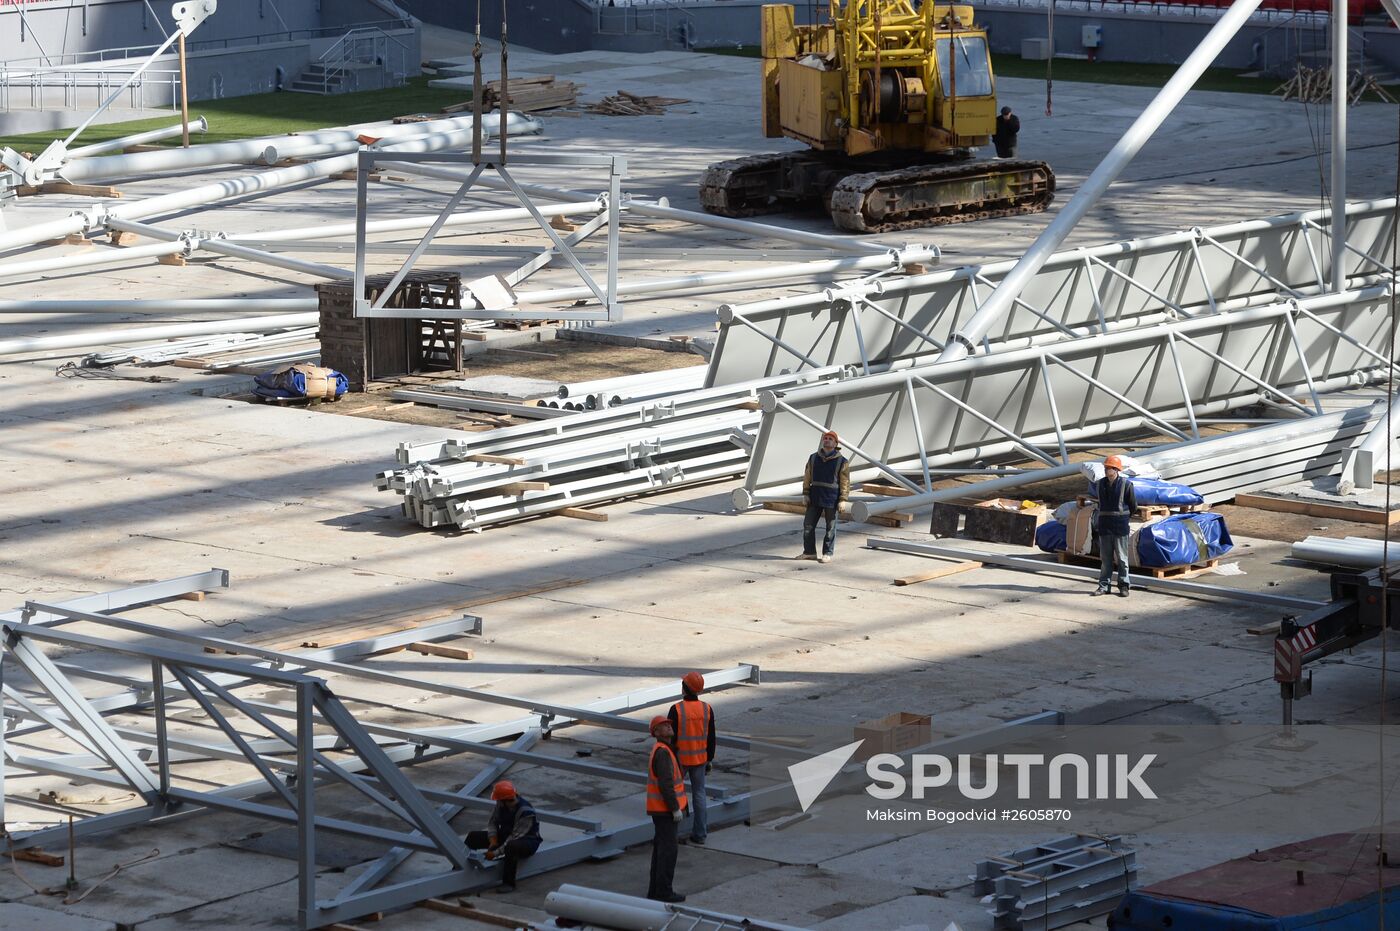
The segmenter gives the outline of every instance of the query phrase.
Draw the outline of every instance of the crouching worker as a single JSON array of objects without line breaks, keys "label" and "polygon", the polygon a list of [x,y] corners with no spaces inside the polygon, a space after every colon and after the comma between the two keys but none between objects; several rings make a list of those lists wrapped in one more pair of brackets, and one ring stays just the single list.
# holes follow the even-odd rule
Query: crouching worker
[{"label": "crouching worker", "polygon": [[530,857],[538,850],[542,840],[535,811],[529,802],[518,795],[511,781],[502,780],[496,783],[490,798],[496,803],[489,821],[488,830],[468,832],[466,845],[473,850],[485,849],[487,860],[503,859],[502,879],[496,891],[501,894],[514,892],[519,861]]}]

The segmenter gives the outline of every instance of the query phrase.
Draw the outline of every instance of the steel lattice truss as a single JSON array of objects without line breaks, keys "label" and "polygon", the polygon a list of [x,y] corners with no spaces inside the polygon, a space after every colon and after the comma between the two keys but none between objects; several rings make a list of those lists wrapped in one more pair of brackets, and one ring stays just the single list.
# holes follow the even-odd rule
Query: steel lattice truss
[{"label": "steel lattice truss", "polygon": [[[290,653],[165,629],[107,613],[228,585],[227,572],[212,571],[56,605],[35,603],[0,617],[6,637],[3,748],[7,826],[20,822],[32,807],[16,798],[14,786],[48,778],[128,789],[136,800],[122,811],[80,818],[73,830],[80,837],[200,809],[224,810],[298,827],[300,927],[310,928],[493,883],[497,867],[468,852],[450,820],[466,809],[490,810],[491,801],[478,797],[515,762],[528,763],[638,786],[645,785],[644,772],[530,752],[536,740],[552,729],[583,721],[645,734],[646,723],[619,714],[680,698],[674,685],[642,689],[577,708],[404,676],[380,667],[345,663],[416,642],[480,631],[480,618],[467,616],[322,650]],[[373,682],[399,689],[520,708],[525,716],[504,723],[408,729],[375,722],[349,710],[325,677],[341,683]],[[606,831],[597,821],[542,809],[538,816],[557,835],[521,868],[524,876],[587,859],[612,855],[651,836],[650,819]],[[327,835],[354,837],[381,845],[385,853],[327,899],[317,895],[316,849]],[[459,791],[449,793],[417,786],[401,767],[460,754],[481,757],[482,767]],[[96,671],[104,662],[56,662],[44,648],[63,647],[149,669],[145,676]],[[718,787],[712,788],[713,822],[720,827],[746,817],[748,797]],[[392,873],[415,852],[441,855],[447,864],[435,873],[393,883]],[[705,673],[709,689],[757,681],[758,667],[743,665]],[[16,848],[58,841],[70,830],[66,826],[9,832]],[[191,711],[204,713],[208,724],[191,724]],[[749,748],[746,740],[722,738],[731,746]],[[96,634],[69,629],[77,623]]]},{"label": "steel lattice truss", "polygon": [[804,458],[792,451],[810,448],[821,429],[836,429],[853,461],[853,479],[882,476],[916,493],[930,490],[935,468],[1010,454],[1055,466],[1067,463],[1072,441],[1101,438],[1116,431],[1145,430],[1182,441],[1200,437],[1198,419],[1261,403],[1292,417],[1324,413],[1318,395],[1384,378],[1391,365],[1389,286],[1379,284],[1349,291],[1208,314],[1189,319],[993,353],[947,364],[929,364],[763,396],[765,413],[740,501],[795,493]]},{"label": "steel lattice truss", "polygon": [[[1312,211],[1056,253],[1029,283],[997,330],[982,340],[981,351],[986,352],[1021,343],[1057,341],[1322,293],[1327,287],[1328,211]],[[835,366],[852,366],[865,374],[941,352],[953,332],[974,313],[1016,263],[1009,262],[954,268],[919,276],[861,282],[797,297],[720,308],[721,330],[707,378],[708,387]],[[1348,277],[1353,279],[1391,272],[1385,260],[1394,231],[1394,199],[1349,205],[1347,235]]]}]

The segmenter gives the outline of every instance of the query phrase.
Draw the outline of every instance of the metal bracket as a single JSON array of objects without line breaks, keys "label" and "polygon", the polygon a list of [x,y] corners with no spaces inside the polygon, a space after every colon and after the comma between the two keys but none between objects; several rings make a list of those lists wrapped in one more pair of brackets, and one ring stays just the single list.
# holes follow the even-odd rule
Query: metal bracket
[{"label": "metal bracket", "polygon": [[172,4],[171,13],[178,29],[183,35],[188,36],[204,21],[216,12],[217,6],[217,0],[190,0],[190,2],[180,2]]}]

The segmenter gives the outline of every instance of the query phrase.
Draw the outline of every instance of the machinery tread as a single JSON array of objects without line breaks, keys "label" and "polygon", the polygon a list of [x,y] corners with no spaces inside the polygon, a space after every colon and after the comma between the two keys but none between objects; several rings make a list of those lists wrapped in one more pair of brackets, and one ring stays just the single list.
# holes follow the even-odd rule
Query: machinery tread
[{"label": "machinery tread", "polygon": [[[853,174],[842,179],[832,191],[830,198],[831,216],[838,227],[856,232],[883,232],[967,222],[980,219],[1035,213],[1045,210],[1053,199],[1054,175],[1046,163],[1030,160],[998,160],[944,165],[926,165],[896,170]],[[1001,174],[1043,170],[1047,179],[1046,186],[1035,198],[1023,201],[1001,202],[983,209],[951,212],[919,211],[903,219],[876,221],[867,216],[866,208],[872,192],[879,187],[943,179],[954,181],[985,172],[990,168]]]},{"label": "machinery tread", "polygon": [[775,197],[766,197],[762,203],[755,203],[744,196],[743,183],[745,175],[773,170],[797,153],[770,153],[742,157],[713,164],[705,170],[700,181],[699,198],[702,207],[708,212],[723,216],[739,218],[774,213],[784,209],[784,205]]}]

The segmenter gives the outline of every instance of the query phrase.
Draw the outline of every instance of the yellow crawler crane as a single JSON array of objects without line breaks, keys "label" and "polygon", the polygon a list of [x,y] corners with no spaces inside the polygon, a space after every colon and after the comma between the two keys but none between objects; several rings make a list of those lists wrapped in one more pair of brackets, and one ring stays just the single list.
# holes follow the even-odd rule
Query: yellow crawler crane
[{"label": "yellow crawler crane", "polygon": [[917,10],[909,0],[829,0],[829,23],[796,26],[792,4],[762,6],[762,125],[767,138],[787,137],[807,143],[809,150],[739,158],[710,166],[701,178],[700,200],[707,211],[727,216],[746,216],[781,211],[795,205],[825,206],[838,227],[859,232],[877,232],[1044,211],[1053,198],[1055,178],[1046,162],[1006,160],[971,161],[976,147],[988,145],[996,127],[997,103],[985,29],[974,25],[972,6],[924,3]]}]

